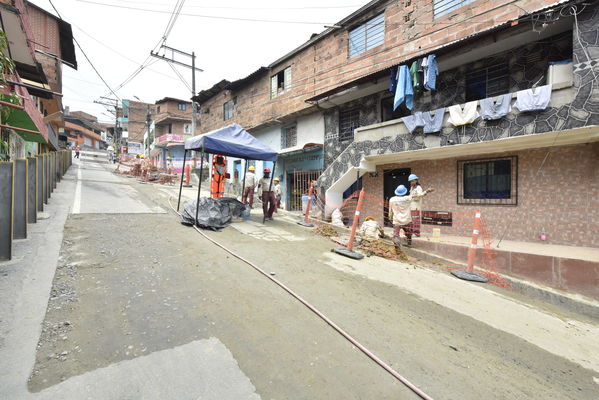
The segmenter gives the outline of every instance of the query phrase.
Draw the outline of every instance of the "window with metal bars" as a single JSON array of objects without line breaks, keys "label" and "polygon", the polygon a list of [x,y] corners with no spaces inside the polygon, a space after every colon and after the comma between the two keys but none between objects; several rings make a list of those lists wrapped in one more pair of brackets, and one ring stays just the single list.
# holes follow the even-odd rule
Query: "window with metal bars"
[{"label": "window with metal bars", "polygon": [[363,24],[349,31],[349,41],[348,50],[349,58],[353,57],[380,45],[384,43],[385,25],[384,13],[381,13]]},{"label": "window with metal bars", "polygon": [[295,146],[297,145],[297,128],[294,124],[294,126],[285,127],[281,129],[281,148],[283,149]]},{"label": "window with metal bars", "polygon": [[494,159],[467,161],[458,161],[458,204],[482,204],[517,205],[517,160],[516,156]]},{"label": "window with metal bars", "polygon": [[339,140],[349,140],[353,139],[354,135],[354,129],[360,127],[360,117],[358,109],[352,109],[354,110],[340,111],[339,116]]},{"label": "window with metal bars", "polygon": [[233,101],[228,101],[223,104],[223,120],[225,121],[231,119],[233,116],[233,108],[234,104]]},{"label": "window with metal bars", "polygon": [[467,4],[471,3],[476,0],[433,0],[434,18],[438,18]]},{"label": "window with metal bars", "polygon": [[484,67],[474,70],[466,74],[466,101],[472,101],[504,94],[509,92],[509,67],[507,62]]}]

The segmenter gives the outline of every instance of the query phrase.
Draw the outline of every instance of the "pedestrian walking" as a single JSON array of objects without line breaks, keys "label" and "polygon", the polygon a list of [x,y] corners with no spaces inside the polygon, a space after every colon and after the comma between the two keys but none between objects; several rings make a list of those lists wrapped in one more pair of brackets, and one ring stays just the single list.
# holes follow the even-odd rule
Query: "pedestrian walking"
[{"label": "pedestrian walking", "polygon": [[420,185],[418,176],[414,174],[409,174],[408,180],[410,183],[410,193],[412,200],[410,206],[412,221],[412,232],[416,237],[420,237],[421,223],[421,217],[423,197],[435,190],[431,188],[426,190],[423,190],[421,185]]},{"label": "pedestrian walking", "polygon": [[392,197],[389,201],[389,209],[390,219],[392,219],[394,229],[393,234],[393,242],[397,247],[401,247],[400,233],[401,233],[402,228],[406,237],[406,242],[407,246],[411,246],[412,240],[412,227],[411,206],[412,196],[408,194],[407,188],[403,185],[399,185],[394,192],[396,196]]},{"label": "pedestrian walking", "polygon": [[80,157],[80,148],[77,144],[75,147],[75,158],[79,159]]},{"label": "pedestrian walking", "polygon": [[271,171],[268,167],[263,170],[263,178],[259,181],[258,186],[258,191],[262,193],[262,204],[265,220],[273,220],[272,216],[276,207],[275,202],[275,198],[274,191],[272,191],[271,182],[272,178],[270,176]]},{"label": "pedestrian walking", "polygon": [[256,176],[254,172],[256,167],[252,166],[249,166],[249,172],[246,173],[245,178],[245,187],[241,189],[243,194],[242,197],[242,202],[245,204],[249,204],[251,209],[253,208],[254,196],[254,192],[256,184]]},{"label": "pedestrian walking", "polygon": [[275,197],[275,211],[273,212],[277,212],[279,208],[281,208],[282,188],[280,184],[280,180],[278,177],[274,178],[273,190]]}]

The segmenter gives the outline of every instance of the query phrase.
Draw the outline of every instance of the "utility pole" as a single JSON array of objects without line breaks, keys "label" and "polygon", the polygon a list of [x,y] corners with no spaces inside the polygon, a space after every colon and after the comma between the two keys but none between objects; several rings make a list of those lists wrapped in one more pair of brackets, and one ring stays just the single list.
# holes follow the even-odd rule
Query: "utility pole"
[{"label": "utility pole", "polygon": [[[195,52],[187,53],[177,49],[164,45],[160,48],[170,52],[170,58],[159,54],[152,51],[150,53],[151,56],[168,62],[174,64],[186,67],[191,69],[192,73],[192,89],[191,87],[192,94],[192,135],[195,135],[196,125],[196,115],[197,111],[195,102],[193,100],[193,96],[196,96],[195,89],[196,91],[195,85],[196,81],[195,76],[195,71],[203,72],[203,70],[195,67],[195,58],[196,60]],[[183,55],[183,56],[191,58],[191,65],[182,62],[175,59],[175,54]]]},{"label": "utility pole", "polygon": [[118,110],[119,102],[118,100],[102,96],[100,101],[97,100],[93,102],[99,104],[106,106],[109,112],[113,113],[112,108],[114,108],[115,121],[114,130],[114,134],[113,141],[116,146],[115,151],[115,155],[118,156],[121,142],[120,133],[118,130]]},{"label": "utility pole", "polygon": [[147,131],[148,135],[147,136],[147,155],[150,156],[150,146],[152,137],[151,136],[150,125],[151,127],[151,113],[150,106],[148,103],[147,108],[147,113],[146,117]]}]

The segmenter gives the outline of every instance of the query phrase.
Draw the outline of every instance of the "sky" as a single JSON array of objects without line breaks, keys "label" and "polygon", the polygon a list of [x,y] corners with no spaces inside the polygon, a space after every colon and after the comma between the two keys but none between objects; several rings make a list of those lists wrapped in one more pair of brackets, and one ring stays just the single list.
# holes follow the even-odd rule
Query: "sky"
[{"label": "sky", "polygon": [[[319,33],[361,7],[368,0],[297,0],[185,0],[183,7],[166,41],[166,45],[189,53],[196,52],[196,66],[204,71],[196,73],[196,92],[210,87],[222,79],[235,80],[246,76],[261,66],[266,66],[308,40],[313,33]],[[133,79],[118,90],[119,86],[145,61],[149,54],[160,42],[175,6],[176,0],[51,0],[63,19],[72,25],[74,36],[103,78],[121,99],[132,99],[152,103],[164,97],[191,98],[191,91],[181,80],[166,61],[155,59]],[[101,122],[114,122],[113,118],[102,105],[93,102],[103,96],[111,96],[110,91],[94,71],[77,47],[78,70],[63,66],[63,106],[69,106],[71,111],[81,110],[97,116]],[[188,84],[191,88],[191,70],[184,67],[175,67]],[[48,0],[29,0],[47,11],[56,14]],[[189,64],[190,58],[176,58]],[[281,22],[249,21],[243,19],[275,21]]]}]

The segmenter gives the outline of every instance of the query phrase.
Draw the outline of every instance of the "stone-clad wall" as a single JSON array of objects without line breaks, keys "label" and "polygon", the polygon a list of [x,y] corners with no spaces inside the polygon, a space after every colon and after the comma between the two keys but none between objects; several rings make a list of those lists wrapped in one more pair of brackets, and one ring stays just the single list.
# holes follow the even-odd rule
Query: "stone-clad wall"
[{"label": "stone-clad wall", "polygon": [[[558,61],[572,58],[572,33],[568,32],[540,42],[536,42],[475,62],[441,73],[438,78],[438,91],[415,95],[414,111],[427,111],[456,104],[463,104],[466,100],[466,72],[505,62],[509,67],[509,91],[514,92],[532,87],[536,82],[545,83],[548,61]],[[349,110],[358,108],[360,112],[360,126],[365,126],[381,122],[380,104],[382,98],[392,96],[390,92],[382,92],[344,104],[325,113],[325,168],[332,164],[337,158],[352,142],[351,140],[340,141],[338,137],[339,131],[339,110]],[[441,133],[443,146],[451,141],[458,143],[458,135],[477,136],[498,138],[508,127],[513,130],[513,135],[524,134],[524,126],[529,124],[530,119],[523,114],[514,124],[501,120],[497,122],[484,122],[480,120],[466,128],[466,132],[449,127]],[[413,137],[402,139],[409,142],[409,149],[422,148],[422,140]],[[396,146],[401,152],[402,146]]]},{"label": "stone-clad wall", "polygon": [[[599,75],[599,36],[597,32],[599,25],[599,7],[587,7],[578,17],[581,41],[584,48],[580,46],[576,29],[573,40],[574,80],[575,99],[570,103],[559,107],[550,107],[542,112],[513,114],[493,123],[485,122],[479,119],[474,124],[458,129],[447,127],[441,132],[439,146],[447,146],[457,143],[486,141],[529,134],[536,134],[599,124],[599,84],[593,85],[594,75]],[[401,134],[373,141],[355,142],[348,146],[327,168],[319,180],[320,186],[324,192],[350,168],[358,166],[363,156],[395,153],[426,148],[421,135]],[[524,73],[524,86],[530,77]]]}]

